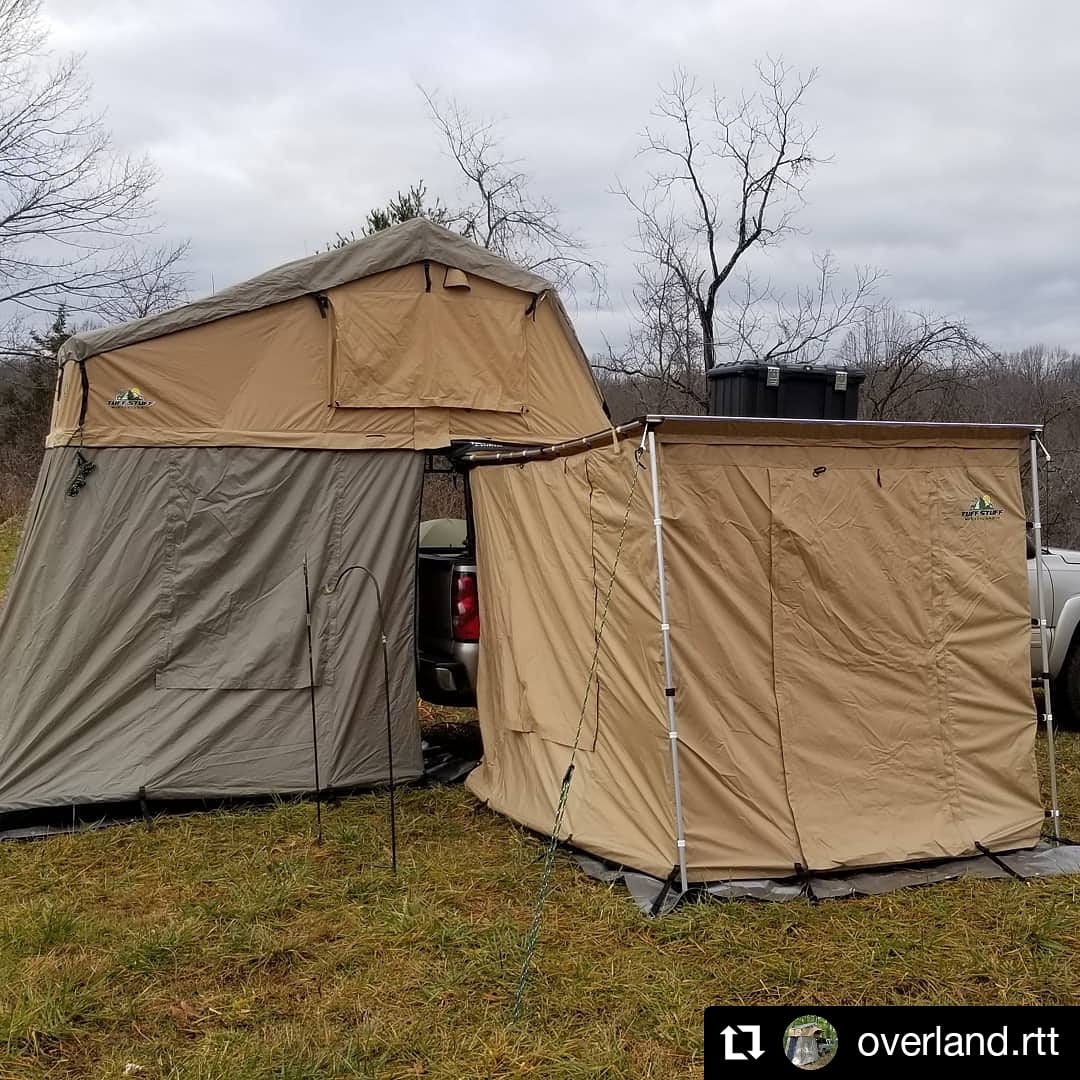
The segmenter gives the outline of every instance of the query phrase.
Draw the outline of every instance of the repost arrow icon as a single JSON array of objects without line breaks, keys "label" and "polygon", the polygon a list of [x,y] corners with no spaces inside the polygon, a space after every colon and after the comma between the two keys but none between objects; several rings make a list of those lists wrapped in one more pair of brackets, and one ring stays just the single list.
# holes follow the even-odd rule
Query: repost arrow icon
[{"label": "repost arrow icon", "polygon": [[729,1025],[720,1032],[724,1037],[724,1056],[725,1060],[746,1060],[746,1055],[734,1049],[734,1041],[737,1034],[737,1030]]},{"label": "repost arrow icon", "polygon": [[756,1059],[760,1058],[764,1052],[760,1044],[760,1036],[761,1034],[759,1025],[739,1025],[739,1031],[746,1032],[751,1034],[751,1049],[747,1052],[751,1058]]}]

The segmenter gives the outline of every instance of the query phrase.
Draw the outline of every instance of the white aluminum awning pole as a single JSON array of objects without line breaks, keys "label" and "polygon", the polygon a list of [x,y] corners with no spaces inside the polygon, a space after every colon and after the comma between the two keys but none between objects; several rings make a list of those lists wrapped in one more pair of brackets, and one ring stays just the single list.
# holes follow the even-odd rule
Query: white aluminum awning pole
[{"label": "white aluminum awning pole", "polygon": [[686,892],[688,888],[686,845],[683,816],[679,764],[679,749],[675,705],[675,696],[666,585],[662,520],[655,433],[649,426],[647,435],[650,469],[653,515],[658,574],[661,637],[663,646],[665,674],[665,696],[674,793],[676,837],[681,891]]},{"label": "white aluminum awning pole", "polygon": [[[1057,789],[1055,735],[1050,685],[1049,668],[1048,628],[1043,583],[1043,548],[1039,482],[1038,475],[1038,449],[1041,444],[1037,434],[1033,432],[1030,439],[1032,503],[1033,519],[1032,523],[1036,570],[1036,589],[1041,657],[1041,675],[1044,697],[1044,713],[1046,725],[1051,804],[1051,819],[1055,838],[1060,840],[1060,814]],[[1047,462],[1051,458],[1043,446]]]}]

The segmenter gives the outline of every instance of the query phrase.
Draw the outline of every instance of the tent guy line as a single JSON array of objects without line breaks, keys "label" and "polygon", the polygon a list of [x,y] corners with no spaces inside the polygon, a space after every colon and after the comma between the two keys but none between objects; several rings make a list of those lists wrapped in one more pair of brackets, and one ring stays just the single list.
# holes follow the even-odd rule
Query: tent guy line
[{"label": "tent guy line", "polygon": [[[520,1015],[535,950],[539,937],[543,912],[562,830],[562,824],[574,772],[575,762],[580,746],[592,685],[597,673],[601,645],[617,577],[617,573],[634,499],[643,465],[641,460],[646,448],[649,429],[647,424],[634,458],[631,479],[614,557],[604,596],[604,601],[596,631],[594,648],[586,680],[567,767],[562,779],[552,827],[545,851],[544,862],[532,919],[526,938],[525,952],[512,1006],[512,1019],[516,1020]],[[681,831],[681,813],[678,825]]]}]

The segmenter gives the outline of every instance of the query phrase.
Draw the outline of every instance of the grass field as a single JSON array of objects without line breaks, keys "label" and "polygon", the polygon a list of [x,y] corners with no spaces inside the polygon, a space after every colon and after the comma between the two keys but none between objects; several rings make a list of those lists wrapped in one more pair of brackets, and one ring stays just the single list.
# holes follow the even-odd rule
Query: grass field
[{"label": "grass field", "polygon": [[[324,846],[313,843],[313,808],[305,803],[177,818],[24,844],[0,844],[0,1077],[222,1080],[321,1080],[340,1077],[681,1077],[701,1074],[701,1008],[712,1002],[786,1003],[797,1014],[836,1003],[1080,1003],[1080,885],[1076,880],[956,882],[876,898],[814,904],[708,903],[654,922],[643,919],[625,893],[589,881],[565,858],[559,859],[524,1018],[511,1024],[509,1010],[540,872],[540,842],[482,808],[461,787],[401,792],[402,867],[397,877],[373,865],[386,860],[386,796],[359,796],[326,809]],[[1059,754],[1066,834],[1080,833],[1080,735],[1063,736]]]}]

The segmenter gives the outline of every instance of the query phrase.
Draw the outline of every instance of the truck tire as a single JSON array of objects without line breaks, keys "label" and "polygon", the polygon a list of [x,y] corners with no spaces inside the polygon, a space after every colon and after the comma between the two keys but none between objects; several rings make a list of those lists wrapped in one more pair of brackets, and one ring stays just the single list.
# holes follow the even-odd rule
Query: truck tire
[{"label": "truck tire", "polygon": [[1052,683],[1051,690],[1055,727],[1075,729],[1080,725],[1080,646],[1080,642],[1074,641],[1057,679]]}]

